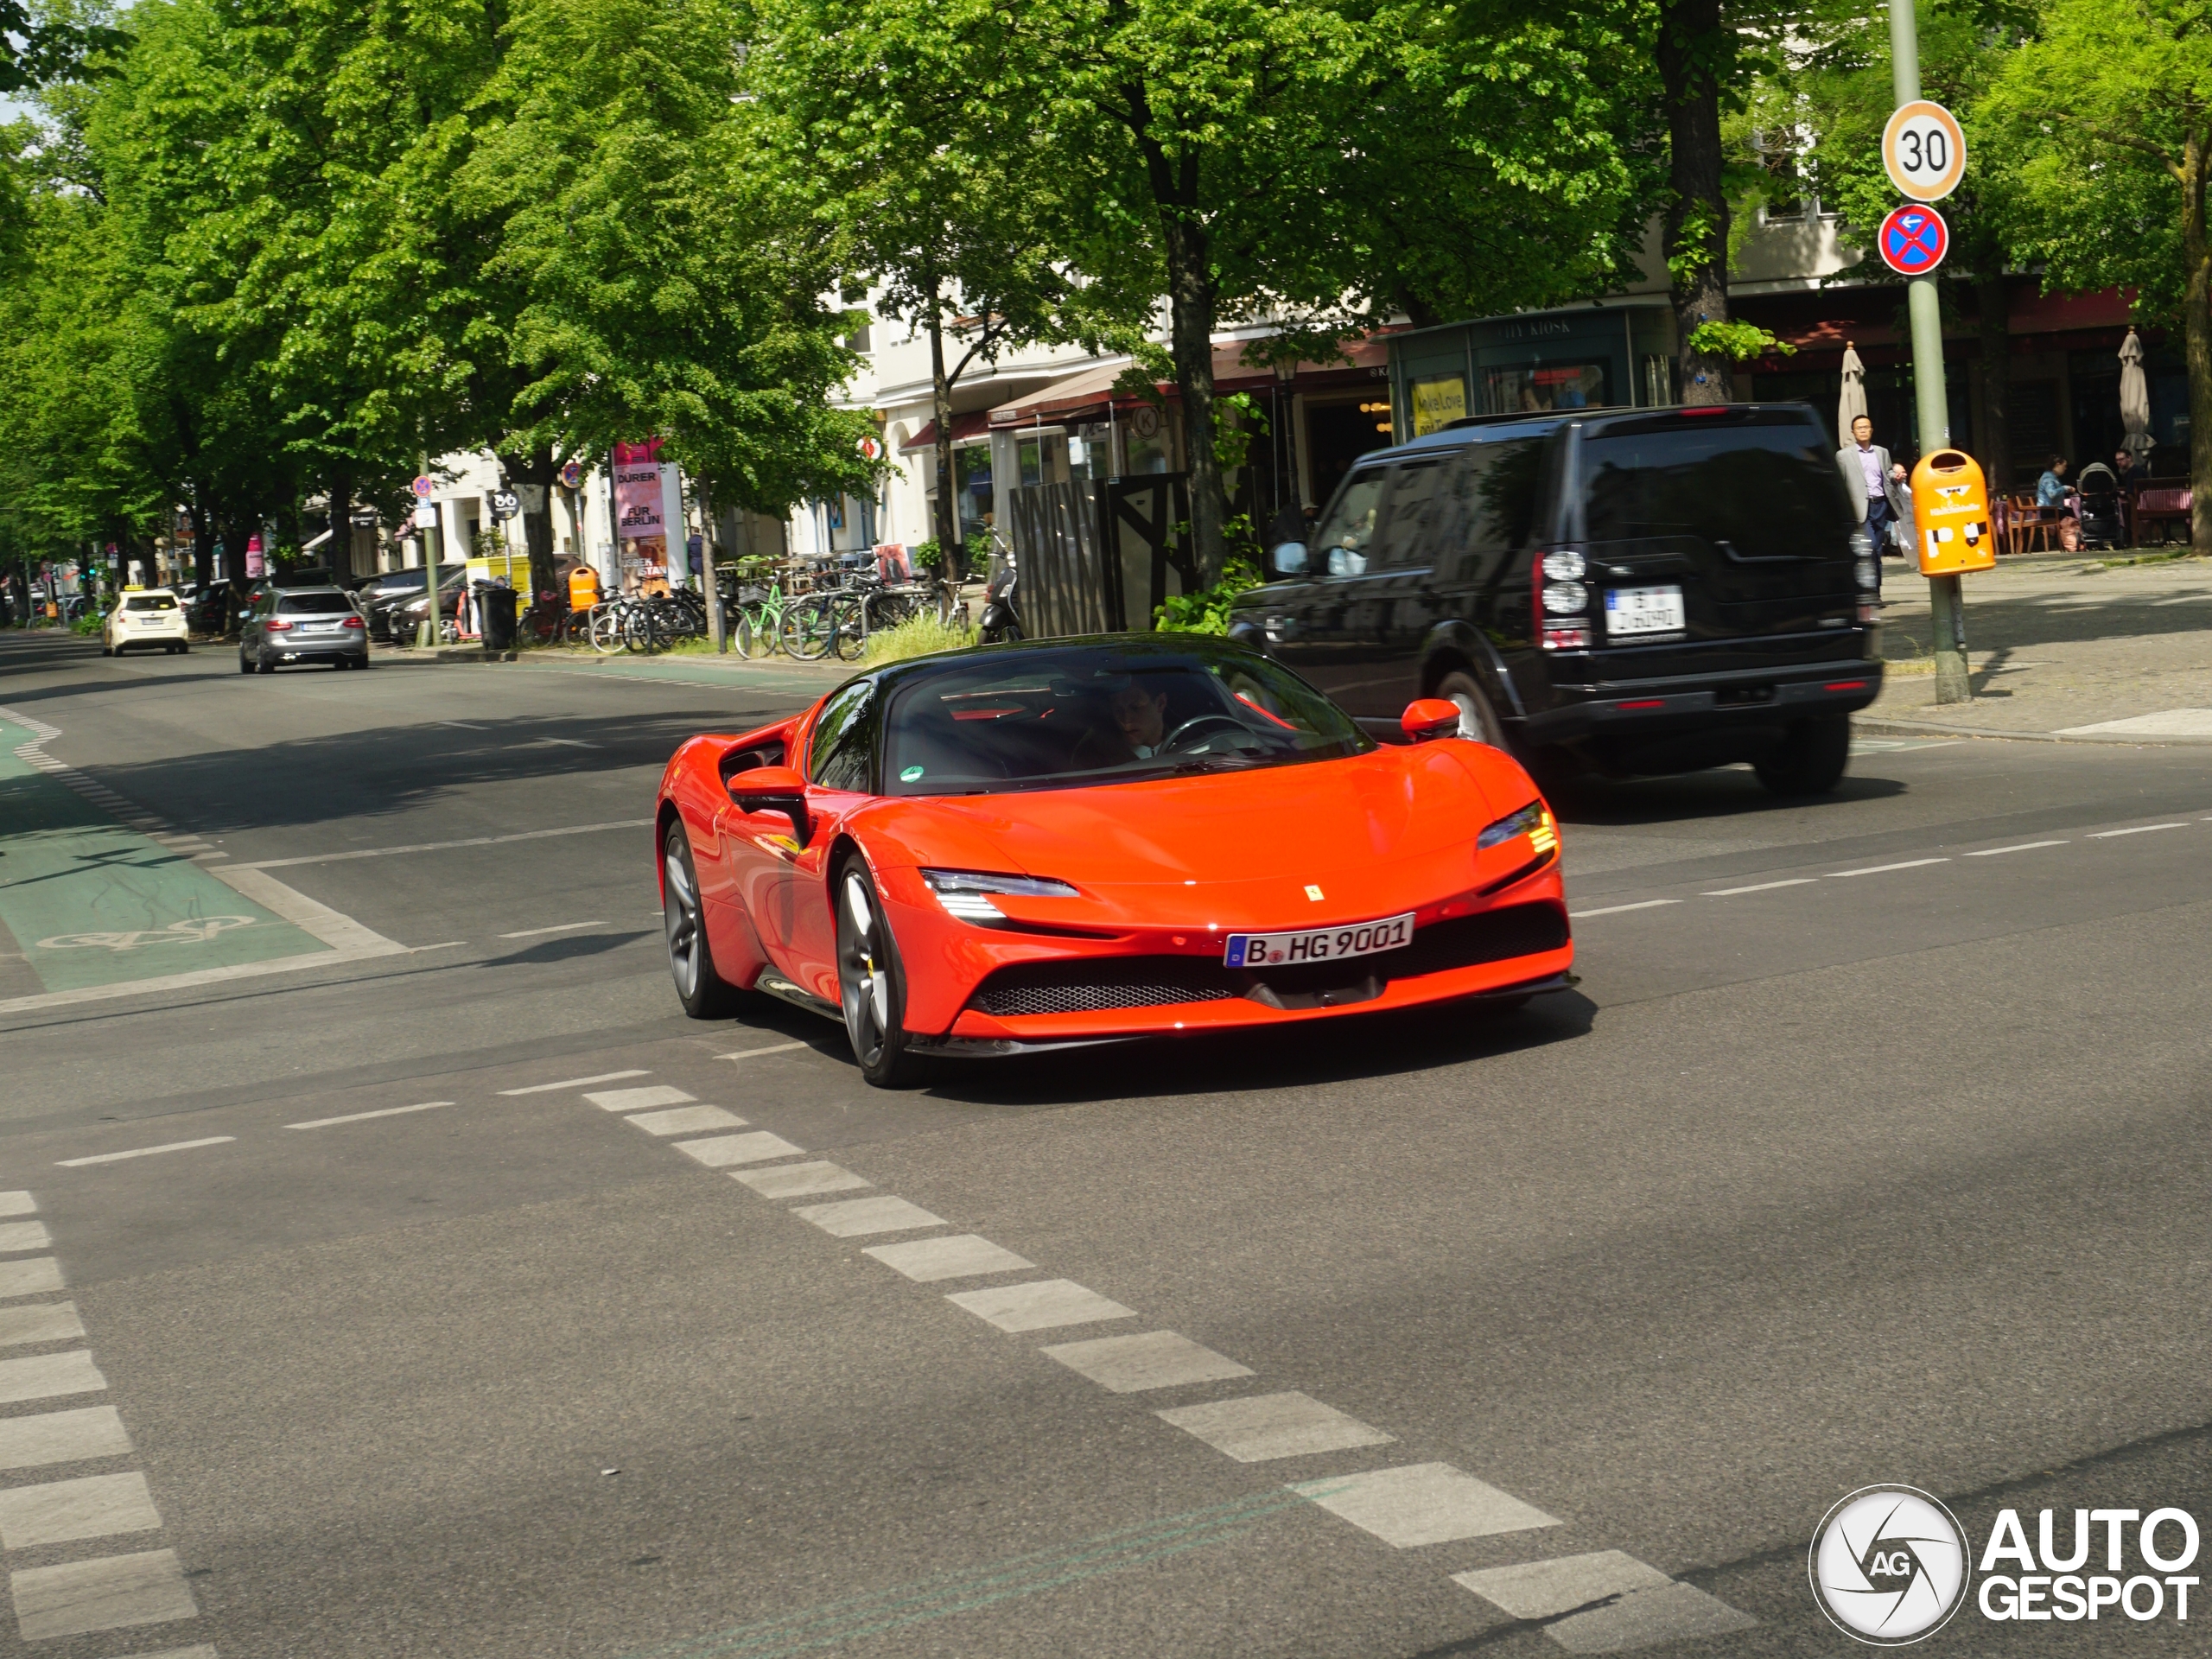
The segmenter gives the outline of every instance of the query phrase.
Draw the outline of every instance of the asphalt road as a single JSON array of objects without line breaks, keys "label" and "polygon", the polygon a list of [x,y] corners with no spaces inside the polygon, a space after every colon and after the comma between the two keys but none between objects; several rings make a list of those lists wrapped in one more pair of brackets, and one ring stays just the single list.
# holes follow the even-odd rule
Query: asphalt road
[{"label": "asphalt road", "polygon": [[[2202,749],[1989,741],[1867,745],[1833,799],[1778,807],[1745,771],[1584,791],[1561,802],[1582,987],[1510,1015],[1349,1020],[1283,1038],[1119,1050],[966,1072],[910,1096],[867,1090],[830,1026],[774,1007],[711,1027],[683,1020],[664,978],[646,820],[658,767],[680,737],[799,706],[826,677],[413,664],[241,677],[223,652],[105,662],[80,643],[0,638],[0,715],[22,766],[0,782],[0,916],[98,901],[0,966],[0,1190],[28,1193],[0,1232],[0,1535],[17,1618],[0,1621],[0,1655],[667,1659],[735,1656],[1533,1656],[1605,1649],[1761,1656],[1853,1652],[1808,1592],[1805,1548],[1830,1504],[1874,1481],[1936,1492],[1980,1541],[2000,1510],[2183,1507],[2212,1522],[2212,1237],[2204,996],[2212,916],[2212,783]],[[1992,1624],[1968,1606],[1927,1652],[2201,1652],[2188,1623]],[[94,888],[19,871],[100,838]],[[724,1144],[713,1167],[674,1148],[701,1128]],[[1500,1570],[1571,1557],[1567,1580]]]}]

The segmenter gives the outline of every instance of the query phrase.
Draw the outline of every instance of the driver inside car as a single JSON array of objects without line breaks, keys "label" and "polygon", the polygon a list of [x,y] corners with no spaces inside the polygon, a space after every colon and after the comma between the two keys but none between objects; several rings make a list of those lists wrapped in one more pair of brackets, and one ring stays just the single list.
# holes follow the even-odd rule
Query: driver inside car
[{"label": "driver inside car", "polygon": [[1090,729],[1076,745],[1072,761],[1078,769],[1101,769],[1154,756],[1166,736],[1165,716],[1168,700],[1166,692],[1151,693],[1135,678],[1127,678],[1113,687],[1107,702],[1105,720]]}]

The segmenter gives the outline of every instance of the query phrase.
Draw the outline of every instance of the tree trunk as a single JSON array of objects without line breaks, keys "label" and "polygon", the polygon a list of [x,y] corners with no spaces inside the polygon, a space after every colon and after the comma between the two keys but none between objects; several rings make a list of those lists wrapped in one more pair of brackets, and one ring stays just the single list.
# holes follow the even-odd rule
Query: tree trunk
[{"label": "tree trunk", "polygon": [[704,475],[694,477],[694,489],[702,520],[702,589],[707,612],[710,647],[717,656],[728,652],[727,620],[723,609],[716,567],[715,513],[712,480]]},{"label": "tree trunk", "polygon": [[2196,556],[2212,556],[2212,247],[2208,247],[2206,213],[2206,155],[2203,132],[2192,129],[2184,144],[2182,174],[2183,251],[2187,276],[2183,305],[2190,421],[2191,547]]},{"label": "tree trunk", "polygon": [[328,493],[327,524],[330,535],[322,561],[341,582],[353,575],[351,515],[355,479],[353,466],[350,461],[333,461],[324,478]]},{"label": "tree trunk", "polygon": [[1993,495],[2009,487],[2012,467],[2008,420],[2010,375],[2009,301],[2005,283],[2002,252],[1993,252],[1975,271],[1979,317],[1980,372],[1984,406],[1984,421],[1981,462],[1989,489]]},{"label": "tree trunk", "polygon": [[1732,365],[1726,354],[1694,352],[1690,340],[1700,324],[1728,321],[1726,265],[1730,214],[1723,192],[1718,79],[1714,66],[1726,45],[1718,0],[1669,0],[1661,10],[1656,56],[1664,89],[1670,140],[1670,202],[1665,220],[1665,245],[1680,350],[1682,400],[1688,405],[1728,403],[1732,397]]},{"label": "tree trunk", "polygon": [[505,457],[510,486],[521,497],[521,517],[530,565],[530,593],[524,596],[524,609],[543,602],[541,595],[553,594],[551,603],[565,613],[566,595],[558,588],[552,511],[553,488],[560,472],[550,447],[540,445],[520,458]]},{"label": "tree trunk", "polygon": [[[1216,416],[1211,339],[1216,311],[1216,290],[1210,263],[1209,238],[1192,212],[1168,211],[1165,216],[1171,320],[1171,346],[1182,404],[1189,466],[1192,543],[1200,585],[1209,587],[1220,580],[1226,555],[1227,499],[1216,443]],[[1183,169],[1192,185],[1186,195],[1195,198],[1197,159],[1185,156]]]},{"label": "tree trunk", "polygon": [[931,273],[927,332],[930,343],[935,436],[933,462],[937,486],[935,536],[939,544],[942,577],[957,581],[966,575],[965,556],[954,490],[954,452],[951,429],[950,383],[946,372],[943,343],[941,303],[938,281]]},{"label": "tree trunk", "polygon": [[196,482],[190,486],[189,516],[194,540],[194,571],[197,591],[204,594],[212,581],[213,524],[207,505],[209,492],[207,485]]}]

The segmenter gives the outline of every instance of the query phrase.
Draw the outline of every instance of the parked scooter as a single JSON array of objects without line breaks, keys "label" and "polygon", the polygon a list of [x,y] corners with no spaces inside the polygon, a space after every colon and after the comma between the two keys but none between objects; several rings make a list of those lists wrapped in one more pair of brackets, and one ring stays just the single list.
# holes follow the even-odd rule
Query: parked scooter
[{"label": "parked scooter", "polygon": [[982,643],[1019,642],[1027,638],[1015,603],[1016,562],[1010,550],[995,559],[986,588],[985,603],[980,624],[980,636]]}]

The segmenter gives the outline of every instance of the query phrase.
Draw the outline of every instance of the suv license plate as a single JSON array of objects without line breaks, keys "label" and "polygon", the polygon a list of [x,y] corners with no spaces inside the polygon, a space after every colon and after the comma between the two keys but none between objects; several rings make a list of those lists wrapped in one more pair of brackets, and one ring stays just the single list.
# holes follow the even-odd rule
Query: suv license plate
[{"label": "suv license plate", "polygon": [[1227,940],[1224,961],[1227,967],[1289,966],[1370,955],[1402,948],[1410,943],[1415,912],[1407,912],[1387,919],[1335,928],[1264,934],[1231,934]]},{"label": "suv license plate", "polygon": [[1609,638],[1652,633],[1681,632],[1687,626],[1681,588],[1675,585],[1609,589],[1605,593],[1606,628]]}]

